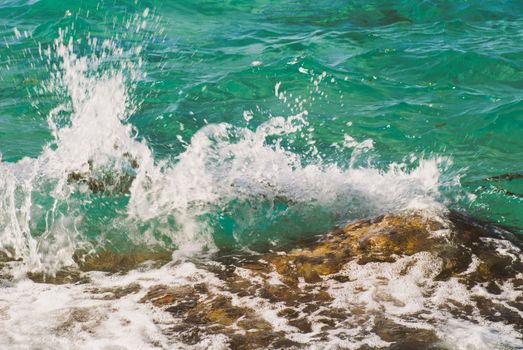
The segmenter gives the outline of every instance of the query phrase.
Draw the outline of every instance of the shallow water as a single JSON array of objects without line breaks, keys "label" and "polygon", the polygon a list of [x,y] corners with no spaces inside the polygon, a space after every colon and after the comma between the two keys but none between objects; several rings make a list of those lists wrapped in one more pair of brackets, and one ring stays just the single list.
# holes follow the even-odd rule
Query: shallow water
[{"label": "shallow water", "polygon": [[[338,225],[391,212],[422,211],[427,217],[442,218],[449,209],[497,224],[518,235],[523,234],[523,105],[520,92],[523,85],[523,7],[518,1],[485,2],[357,1],[273,2],[269,1],[189,2],[123,1],[116,3],[90,1],[10,0],[0,3],[0,164],[0,246],[7,259],[19,261],[8,266],[16,296],[43,288],[57,294],[63,287],[38,286],[24,279],[27,273],[54,275],[62,269],[75,267],[87,253],[100,252],[141,253],[176,259],[203,259],[230,252],[247,254],[291,247],[298,241],[311,240]],[[44,326],[34,334],[48,334],[56,344],[71,345]],[[486,334],[471,346],[489,345]],[[59,302],[71,307],[73,300],[65,296]],[[142,273],[155,275],[163,271],[151,268]],[[153,322],[138,327],[155,327]]]}]

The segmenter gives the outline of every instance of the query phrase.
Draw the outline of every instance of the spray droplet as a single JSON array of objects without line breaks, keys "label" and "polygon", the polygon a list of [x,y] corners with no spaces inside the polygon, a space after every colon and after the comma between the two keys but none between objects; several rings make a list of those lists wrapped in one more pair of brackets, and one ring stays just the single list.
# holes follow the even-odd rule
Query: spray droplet
[{"label": "spray droplet", "polygon": [[249,110],[250,111],[243,111],[243,117],[246,121],[248,124],[249,122],[253,117],[253,112]]}]

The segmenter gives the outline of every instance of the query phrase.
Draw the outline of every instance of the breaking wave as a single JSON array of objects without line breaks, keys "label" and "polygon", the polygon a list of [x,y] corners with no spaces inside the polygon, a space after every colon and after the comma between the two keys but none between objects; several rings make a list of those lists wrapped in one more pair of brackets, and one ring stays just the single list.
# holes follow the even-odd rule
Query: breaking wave
[{"label": "breaking wave", "polygon": [[[346,134],[344,143],[331,145],[334,149],[351,151],[350,158],[338,163],[324,160],[316,148],[302,100],[296,100],[296,115],[275,116],[255,127],[250,126],[248,112],[245,127],[224,123],[207,125],[195,133],[185,145],[184,151],[171,159],[155,159],[154,152],[128,120],[140,108],[139,97],[134,96],[136,84],[145,77],[139,47],[124,49],[109,39],[100,42],[90,37],[86,39],[90,54],[79,56],[73,36],[63,29],[53,46],[40,51],[51,78],[36,91],[40,94],[56,96],[60,102],[46,117],[53,138],[36,158],[25,158],[15,163],[0,162],[0,242],[6,253],[12,257],[22,259],[27,270],[55,271],[61,267],[75,264],[73,257],[76,251],[92,251],[99,248],[132,244],[166,248],[187,255],[213,251],[227,245],[249,246],[261,242],[275,242],[302,234],[323,232],[335,224],[383,213],[413,209],[440,210],[444,208],[440,188],[460,185],[458,176],[441,176],[450,163],[449,159],[440,157],[428,158],[407,155],[404,163],[374,164],[372,140],[357,140]],[[288,97],[279,82],[275,87],[275,97],[287,104]],[[316,91],[327,73],[310,77]]]}]

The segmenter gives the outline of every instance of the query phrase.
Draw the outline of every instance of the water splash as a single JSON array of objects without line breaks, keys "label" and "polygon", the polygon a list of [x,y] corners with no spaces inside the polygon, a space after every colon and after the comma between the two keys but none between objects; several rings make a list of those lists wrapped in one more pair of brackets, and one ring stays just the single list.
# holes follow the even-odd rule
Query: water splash
[{"label": "water splash", "polygon": [[[384,213],[412,209],[441,210],[441,171],[450,165],[445,158],[422,159],[413,164],[391,164],[384,170],[374,166],[369,156],[365,168],[356,164],[372,150],[372,139],[358,141],[348,135],[338,149],[352,149],[352,156],[346,167],[323,160],[316,148],[307,119],[306,99],[297,99],[292,107],[297,115],[273,117],[255,128],[235,126],[225,123],[207,125],[193,135],[185,150],[173,160],[156,160],[147,142],[136,137],[137,132],[127,120],[140,107],[134,95],[137,81],[144,77],[140,50],[133,48],[124,50],[113,40],[98,41],[90,36],[86,41],[92,54],[80,56],[74,38],[65,30],[60,32],[53,46],[42,52],[52,78],[41,87],[40,93],[59,96],[61,103],[49,113],[47,119],[53,139],[36,159],[26,158],[16,163],[0,163],[0,189],[4,194],[0,207],[0,235],[3,248],[16,258],[21,258],[28,270],[55,271],[63,266],[74,265],[73,255],[80,250],[87,251],[116,244],[120,241],[141,245],[164,246],[183,255],[215,250],[220,235],[228,237],[229,243],[247,245],[257,241],[302,234],[315,229],[324,231],[336,223]],[[290,98],[278,82],[274,94],[284,103]],[[308,147],[302,154],[291,147],[295,140],[301,140]],[[310,79],[316,92],[326,72]],[[102,207],[103,215],[95,214]]]}]

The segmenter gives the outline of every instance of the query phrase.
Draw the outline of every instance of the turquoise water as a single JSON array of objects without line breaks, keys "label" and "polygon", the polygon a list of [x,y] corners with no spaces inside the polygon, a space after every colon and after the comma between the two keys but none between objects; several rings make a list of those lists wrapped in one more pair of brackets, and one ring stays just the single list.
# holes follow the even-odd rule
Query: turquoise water
[{"label": "turquoise water", "polygon": [[0,3],[0,151],[2,155],[0,190],[4,192],[0,208],[2,246],[17,246],[20,255],[45,265],[55,263],[44,256],[60,254],[65,263],[75,249],[109,244],[120,247],[129,243],[212,249],[231,245],[276,244],[281,240],[322,232],[337,224],[386,212],[415,208],[456,209],[523,233],[523,5],[517,1],[222,1],[97,1],[5,0]]}]

